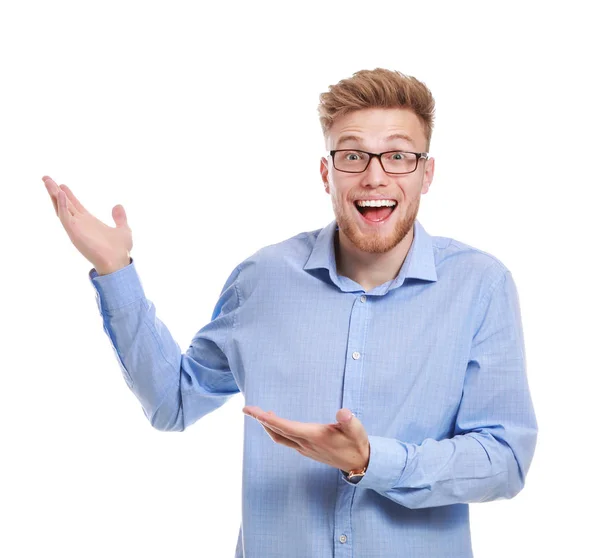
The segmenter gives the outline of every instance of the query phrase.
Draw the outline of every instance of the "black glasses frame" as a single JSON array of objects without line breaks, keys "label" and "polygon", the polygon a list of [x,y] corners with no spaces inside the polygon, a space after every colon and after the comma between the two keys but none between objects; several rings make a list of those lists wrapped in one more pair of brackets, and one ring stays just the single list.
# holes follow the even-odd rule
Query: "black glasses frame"
[{"label": "black glasses frame", "polygon": [[[418,164],[421,159],[429,159],[429,154],[426,152],[413,152],[398,150],[392,150],[376,154],[356,149],[340,149],[338,150],[332,150],[328,153],[331,155],[333,163],[335,169],[341,172],[352,173],[361,173],[366,171],[373,157],[377,157],[385,173],[400,175],[414,173],[418,167]],[[381,156],[388,153],[409,153],[417,156],[415,167],[412,171],[404,172],[400,173],[396,172],[387,172],[381,159]],[[335,166],[335,154],[341,151],[351,151],[363,153],[368,155],[369,159],[365,167],[362,171],[350,171],[339,169]]]}]

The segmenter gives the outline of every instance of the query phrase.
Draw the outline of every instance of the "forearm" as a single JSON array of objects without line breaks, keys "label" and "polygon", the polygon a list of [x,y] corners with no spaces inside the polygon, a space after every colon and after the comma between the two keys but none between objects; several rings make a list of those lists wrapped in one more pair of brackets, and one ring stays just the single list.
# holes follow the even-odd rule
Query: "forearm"
[{"label": "forearm", "polygon": [[[127,385],[136,396],[142,406],[144,413],[153,426],[162,429],[182,429],[178,419],[180,400],[178,393],[180,380],[181,350],[167,329],[157,317],[154,305],[143,296],[121,307],[109,309],[105,307],[101,311],[104,330],[109,339]],[[164,415],[171,417],[168,425]],[[157,412],[162,406],[161,415],[157,417]],[[162,416],[160,423],[155,421]]]},{"label": "forearm", "polygon": [[[491,429],[462,434],[443,440],[426,439],[419,445],[379,436],[369,436],[371,451],[369,466],[365,475],[357,485],[363,489],[370,488],[408,508],[423,508],[461,503],[480,502],[513,497],[523,488],[526,474],[532,458],[537,436],[537,428],[532,426],[519,428],[518,436],[504,436],[505,431],[500,428],[492,435]],[[506,440],[512,438],[511,445]]]},{"label": "forearm", "polygon": [[224,350],[230,335],[232,320],[232,312],[237,302],[234,280],[237,276],[237,269],[229,278],[221,294],[210,323],[197,333],[186,353],[184,355],[167,328],[158,318],[154,304],[146,298],[139,278],[133,265],[105,277],[95,277],[90,271],[90,277],[97,291],[97,303],[103,322],[104,329],[109,338],[127,384],[141,403],[144,413],[152,425],[159,430],[172,431],[181,431],[205,415],[222,405],[239,390],[229,366]]}]

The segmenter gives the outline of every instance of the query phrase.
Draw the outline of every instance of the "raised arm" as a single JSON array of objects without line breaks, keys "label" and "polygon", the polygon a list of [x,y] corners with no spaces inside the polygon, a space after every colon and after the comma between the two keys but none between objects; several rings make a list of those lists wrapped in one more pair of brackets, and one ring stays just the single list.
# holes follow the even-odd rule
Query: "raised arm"
[{"label": "raised arm", "polygon": [[203,416],[222,405],[229,397],[239,391],[226,357],[226,350],[233,326],[233,317],[238,305],[235,286],[239,273],[239,267],[229,277],[221,293],[210,322],[196,334],[184,355],[166,327],[158,318],[153,303],[147,299],[130,254],[132,247],[132,235],[123,206],[117,205],[111,210],[116,227],[111,227],[101,222],[86,209],[65,184],[58,186],[52,178],[44,176],[43,181],[60,221],[74,246],[94,266],[88,275],[96,293],[96,297],[105,332],[109,338],[126,382],[141,403],[144,413],[152,425],[156,429],[181,431]]}]

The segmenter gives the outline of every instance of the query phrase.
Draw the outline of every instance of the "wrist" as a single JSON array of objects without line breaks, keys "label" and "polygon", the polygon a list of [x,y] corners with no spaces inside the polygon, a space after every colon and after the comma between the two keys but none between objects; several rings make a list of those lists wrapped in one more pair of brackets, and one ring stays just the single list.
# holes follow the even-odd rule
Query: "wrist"
[{"label": "wrist", "polygon": [[96,271],[97,271],[98,275],[107,275],[115,272],[131,264],[131,260],[130,256],[127,256],[126,260],[124,259],[114,263],[105,265],[99,265],[95,267]]},{"label": "wrist", "polygon": [[[366,473],[370,459],[370,443],[367,449],[366,457],[361,461],[359,465],[355,467],[351,467],[348,471],[342,470],[342,472],[346,478],[350,477],[352,480],[360,479]],[[355,478],[354,475],[358,475]]]}]

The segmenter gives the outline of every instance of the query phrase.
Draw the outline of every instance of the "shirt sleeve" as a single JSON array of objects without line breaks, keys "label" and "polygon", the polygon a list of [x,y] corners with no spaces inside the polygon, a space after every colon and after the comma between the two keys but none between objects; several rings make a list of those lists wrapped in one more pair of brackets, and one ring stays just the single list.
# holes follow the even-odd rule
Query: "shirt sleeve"
[{"label": "shirt sleeve", "polygon": [[370,488],[408,508],[420,508],[512,498],[523,488],[536,446],[538,427],[527,381],[525,352],[519,303],[516,287],[510,271],[505,270],[502,276],[491,285],[488,296],[482,300],[478,308],[481,319],[477,322],[479,326],[473,338],[453,437],[439,440],[427,438],[420,444],[406,443],[397,439],[379,436],[369,436],[371,449],[369,463],[366,473],[356,485],[360,489]]},{"label": "shirt sleeve", "polygon": [[89,277],[94,288],[104,330],[110,341],[125,381],[141,404],[144,414],[154,428],[164,431],[182,431],[202,417],[224,404],[233,395],[240,391],[231,371],[226,356],[238,303],[236,284],[239,273],[239,266],[231,273],[222,290],[209,323],[198,331],[184,355],[166,327],[157,316],[154,304],[146,297],[132,257],[129,265],[111,274],[99,275],[95,269],[90,270]]}]

